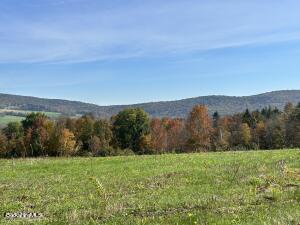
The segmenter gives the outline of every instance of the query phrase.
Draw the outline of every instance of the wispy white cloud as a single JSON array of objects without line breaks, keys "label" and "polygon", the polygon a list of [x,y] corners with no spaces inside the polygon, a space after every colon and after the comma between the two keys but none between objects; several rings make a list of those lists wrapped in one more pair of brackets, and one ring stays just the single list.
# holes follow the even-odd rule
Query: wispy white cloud
[{"label": "wispy white cloud", "polygon": [[242,47],[246,45],[255,45],[300,40],[300,16],[298,11],[300,3],[296,1],[275,2],[270,0],[262,1],[256,0],[249,2],[235,0],[223,1],[210,0],[204,1],[195,0],[187,1],[120,1],[118,4],[92,0],[54,0],[32,1],[30,5],[24,5],[24,9],[13,7],[5,0],[0,5],[0,63],[73,63],[103,60],[111,60],[135,57],[142,57],[157,56],[233,47]]}]

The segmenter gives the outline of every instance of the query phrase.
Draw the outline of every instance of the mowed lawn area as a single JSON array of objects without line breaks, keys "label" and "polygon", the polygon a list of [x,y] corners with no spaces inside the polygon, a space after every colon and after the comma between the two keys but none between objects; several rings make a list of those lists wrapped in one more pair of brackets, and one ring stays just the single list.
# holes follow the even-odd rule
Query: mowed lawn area
[{"label": "mowed lawn area", "polygon": [[[0,224],[7,224],[153,224],[251,224],[255,225],[264,224],[300,224],[300,150],[280,150],[278,151],[262,151],[186,154],[177,155],[137,156],[97,158],[49,158],[6,160],[0,160]],[[41,213],[45,216],[39,220],[6,220],[3,215],[7,212],[36,212]]]}]

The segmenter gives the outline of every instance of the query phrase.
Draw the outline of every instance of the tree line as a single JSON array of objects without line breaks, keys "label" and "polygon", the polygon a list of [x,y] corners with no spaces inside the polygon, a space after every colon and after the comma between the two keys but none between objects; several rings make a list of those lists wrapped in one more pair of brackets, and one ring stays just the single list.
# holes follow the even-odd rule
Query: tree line
[{"label": "tree line", "polygon": [[217,111],[213,115],[209,115],[206,105],[196,105],[185,119],[179,118],[151,118],[141,109],[125,109],[109,119],[99,119],[90,114],[85,115],[79,118],[60,118],[56,120],[52,120],[42,113],[29,113],[22,122],[10,122],[0,133],[0,157],[28,157],[51,156],[104,156],[138,154],[153,154],[195,152],[222,151],[236,150],[296,148],[300,147],[300,104],[295,106],[291,103],[287,103],[283,111],[270,107],[250,112],[247,108],[246,112],[228,116],[220,116]]}]

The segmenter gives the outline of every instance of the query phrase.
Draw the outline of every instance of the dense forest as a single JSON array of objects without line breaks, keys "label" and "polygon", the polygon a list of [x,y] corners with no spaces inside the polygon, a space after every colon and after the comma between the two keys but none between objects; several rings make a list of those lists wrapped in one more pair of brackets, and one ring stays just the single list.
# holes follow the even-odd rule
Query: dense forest
[{"label": "dense forest", "polygon": [[79,118],[61,118],[54,120],[41,113],[31,113],[21,122],[11,122],[0,132],[0,157],[27,157],[50,156],[103,156],[137,154],[152,154],[196,152],[267,149],[294,148],[300,147],[300,103],[296,106],[289,102],[282,111],[276,108],[269,107],[254,111],[247,110],[241,113],[230,116],[220,116],[218,112],[210,115],[206,106],[197,104],[185,118],[152,118],[141,108],[125,109],[109,119],[99,119],[87,114]]},{"label": "dense forest", "polygon": [[276,91],[257,95],[241,97],[221,96],[208,96],[192,98],[174,101],[156,102],[137,104],[131,105],[101,106],[75,101],[71,101],[20,96],[14,95],[0,94],[0,108],[7,108],[31,111],[40,111],[57,112],[66,115],[73,116],[79,114],[83,115],[87,113],[91,113],[98,117],[110,118],[110,117],[127,108],[140,108],[144,110],[152,117],[157,117],[161,118],[165,117],[178,118],[185,118],[195,105],[206,105],[210,114],[218,111],[220,115],[231,115],[242,112],[247,108],[250,110],[263,109],[264,107],[271,106],[283,110],[286,103],[289,102],[296,104],[300,101],[300,91],[294,90],[288,91]]}]

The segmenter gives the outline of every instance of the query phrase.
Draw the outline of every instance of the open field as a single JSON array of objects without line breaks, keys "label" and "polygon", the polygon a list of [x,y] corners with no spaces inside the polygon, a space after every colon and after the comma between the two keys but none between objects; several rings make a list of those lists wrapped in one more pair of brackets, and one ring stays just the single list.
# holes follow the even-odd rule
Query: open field
[{"label": "open field", "polygon": [[56,118],[60,116],[62,114],[60,113],[55,112],[41,111],[30,111],[26,110],[12,109],[0,109],[0,113],[8,113],[12,112],[15,113],[28,114],[33,112],[37,113],[38,112],[43,113],[47,116],[51,118]]},{"label": "open field", "polygon": [[[26,118],[24,116],[10,115],[0,115],[0,126],[4,126],[6,125],[10,122],[19,122]],[[39,112],[37,111],[30,111],[20,110],[4,109],[0,109],[0,113],[12,113],[10,112],[24,114],[24,115],[28,114],[32,112]],[[47,116],[53,119],[55,119],[61,116],[61,114],[60,113],[52,112],[46,112],[42,111],[41,113],[43,113]]]},{"label": "open field", "polygon": [[[193,154],[149,156],[137,156],[105,158],[65,158],[0,160],[0,216],[7,212],[38,212],[44,214],[44,218],[38,221],[30,221],[36,224],[205,224],[251,224],[255,225],[264,224],[300,224],[300,150],[282,150],[280,151],[265,151]],[[1,217],[0,224],[28,224],[29,221],[19,220],[9,221]]]},{"label": "open field", "polygon": [[0,126],[4,126],[11,122],[19,122],[23,120],[24,119],[26,118],[18,116],[5,115],[4,116],[0,116]]}]

